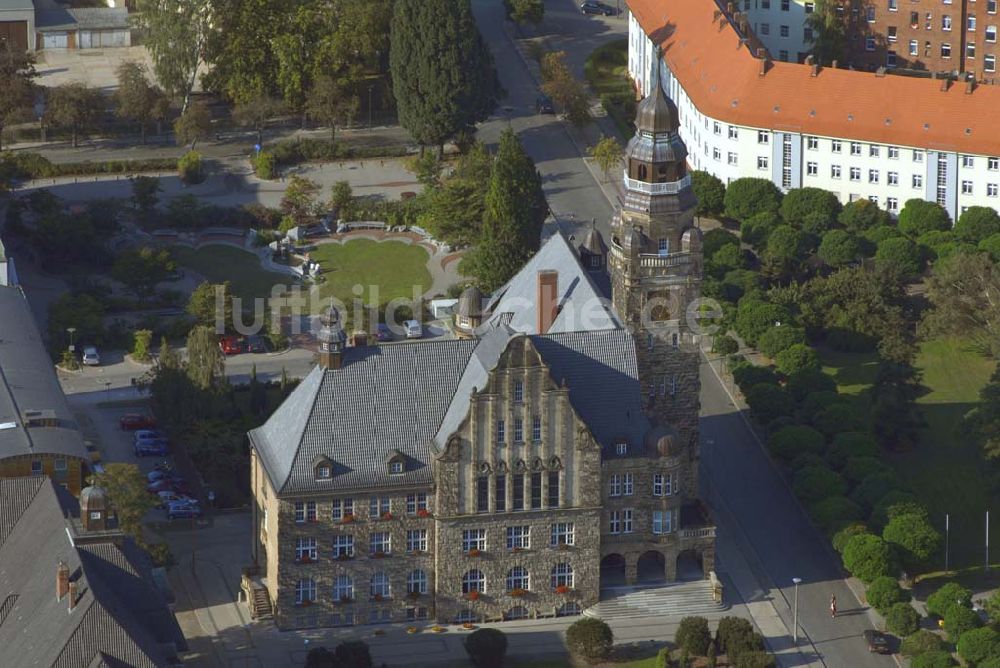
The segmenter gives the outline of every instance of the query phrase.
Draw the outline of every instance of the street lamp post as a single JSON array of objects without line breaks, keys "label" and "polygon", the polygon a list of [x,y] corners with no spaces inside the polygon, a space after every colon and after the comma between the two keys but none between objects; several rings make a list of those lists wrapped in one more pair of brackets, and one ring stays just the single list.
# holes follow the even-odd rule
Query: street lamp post
[{"label": "street lamp post", "polygon": [[801,582],[801,578],[796,577],[792,579],[795,587],[793,610],[793,642],[797,647],[798,639],[798,599],[799,585]]},{"label": "street lamp post", "polygon": [[76,329],[75,327],[68,327],[66,331],[69,333],[70,338],[69,351],[73,352],[75,351],[74,340],[74,336]]}]

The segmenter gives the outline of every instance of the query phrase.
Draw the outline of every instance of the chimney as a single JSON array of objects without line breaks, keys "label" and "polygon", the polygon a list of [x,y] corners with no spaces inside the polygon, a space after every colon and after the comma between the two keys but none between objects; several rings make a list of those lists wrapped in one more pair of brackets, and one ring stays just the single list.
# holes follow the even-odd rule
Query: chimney
[{"label": "chimney", "polygon": [[967,76],[965,90],[965,94],[972,94],[976,87],[976,77],[974,71],[970,71]]},{"label": "chimney", "polygon": [[340,369],[343,364],[343,345],[345,338],[339,316],[339,311],[332,306],[320,316],[322,326],[316,337],[319,343],[319,365],[325,369]]},{"label": "chimney", "polygon": [[366,332],[362,331],[355,331],[352,336],[352,345],[355,347],[366,347],[368,344],[368,336]]},{"label": "chimney", "polygon": [[756,53],[757,57],[760,61],[759,74],[761,77],[765,75],[769,66],[769,62],[765,48],[757,48]]},{"label": "chimney", "polygon": [[546,334],[552,325],[558,313],[558,272],[549,270],[542,270],[537,273],[537,294],[536,303],[537,321],[536,326],[538,334]]},{"label": "chimney", "polygon": [[726,13],[730,15],[732,15],[734,11],[735,7],[734,3],[732,2],[727,2],[726,7]]},{"label": "chimney", "polygon": [[70,584],[69,581],[70,572],[68,567],[64,562],[60,561],[57,567],[57,578],[56,582],[57,586],[56,590],[57,600],[61,600],[68,593]]},{"label": "chimney", "polygon": [[78,586],[76,582],[68,582],[68,610],[71,611],[75,608],[77,601],[78,590]]}]

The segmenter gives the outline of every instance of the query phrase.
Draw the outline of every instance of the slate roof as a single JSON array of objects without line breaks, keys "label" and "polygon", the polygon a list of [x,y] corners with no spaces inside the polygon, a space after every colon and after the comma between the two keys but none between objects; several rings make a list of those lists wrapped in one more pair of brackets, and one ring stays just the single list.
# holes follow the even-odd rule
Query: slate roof
[{"label": "slate roof", "polygon": [[119,30],[129,29],[130,25],[127,10],[123,8],[97,7],[89,8],[59,7],[36,12],[36,27],[39,31],[88,30],[114,29]]},{"label": "slate roof", "polygon": [[556,233],[547,239],[539,250],[507,284],[494,293],[486,310],[493,316],[482,325],[479,331],[485,332],[503,322],[516,331],[527,333],[537,333],[537,272],[545,270],[558,271],[557,294],[561,310],[547,333],[614,329],[621,327],[621,322],[586,270],[582,267],[575,251],[562,233]]},{"label": "slate roof", "polygon": [[[87,454],[82,437],[56,376],[52,362],[44,346],[28,304],[20,288],[0,286],[0,458],[34,454],[50,454],[70,456],[86,460]],[[22,418],[24,410],[53,410],[60,426],[54,427],[25,427]],[[13,423],[14,427],[4,428]]]},{"label": "slate roof", "polygon": [[[0,525],[0,640],[5,668],[48,666],[75,668],[82,666],[122,666],[156,667],[176,664],[169,647],[186,650],[183,636],[161,593],[151,581],[149,562],[127,539],[120,547],[106,539],[87,542],[70,528],[79,510],[71,496],[55,487],[48,478],[36,478],[0,480],[0,499],[24,509],[17,518],[5,514]],[[78,588],[78,602],[71,612],[67,600],[54,597],[58,562],[66,563]]]}]

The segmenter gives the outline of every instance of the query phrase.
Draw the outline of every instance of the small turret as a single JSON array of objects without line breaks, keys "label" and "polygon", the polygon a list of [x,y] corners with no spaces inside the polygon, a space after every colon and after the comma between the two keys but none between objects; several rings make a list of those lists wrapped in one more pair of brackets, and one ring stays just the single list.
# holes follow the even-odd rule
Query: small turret
[{"label": "small turret", "polygon": [[319,356],[320,366],[325,369],[340,369],[343,363],[343,351],[346,339],[340,319],[339,311],[333,305],[320,316],[322,326],[316,337],[319,343]]}]

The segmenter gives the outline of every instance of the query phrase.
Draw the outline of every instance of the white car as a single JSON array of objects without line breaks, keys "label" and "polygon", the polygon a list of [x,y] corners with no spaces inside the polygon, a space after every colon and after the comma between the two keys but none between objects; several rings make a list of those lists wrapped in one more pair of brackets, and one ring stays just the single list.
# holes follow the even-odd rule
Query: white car
[{"label": "white car", "polygon": [[406,332],[406,339],[418,339],[422,338],[422,327],[420,322],[416,320],[408,320],[404,322],[404,328]]},{"label": "white car", "polygon": [[84,347],[82,357],[82,364],[89,366],[100,366],[100,357],[96,347],[88,346],[89,347]]}]

